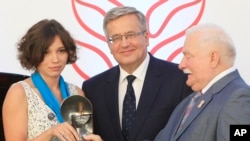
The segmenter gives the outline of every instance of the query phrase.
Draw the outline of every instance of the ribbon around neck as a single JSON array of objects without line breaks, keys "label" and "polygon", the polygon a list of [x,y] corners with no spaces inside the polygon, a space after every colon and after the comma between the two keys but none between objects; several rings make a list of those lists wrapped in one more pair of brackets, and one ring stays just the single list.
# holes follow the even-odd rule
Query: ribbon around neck
[{"label": "ribbon around neck", "polygon": [[[31,74],[31,78],[36,88],[37,88],[41,95],[46,105],[47,105],[53,110],[56,115],[57,118],[60,123],[64,122],[64,120],[61,114],[60,107],[60,103],[46,83],[41,76],[39,72],[36,72]],[[60,89],[62,96],[63,100],[64,99],[68,97],[69,97],[70,93],[69,94],[68,86],[65,82],[62,76],[60,76],[59,83]]]}]

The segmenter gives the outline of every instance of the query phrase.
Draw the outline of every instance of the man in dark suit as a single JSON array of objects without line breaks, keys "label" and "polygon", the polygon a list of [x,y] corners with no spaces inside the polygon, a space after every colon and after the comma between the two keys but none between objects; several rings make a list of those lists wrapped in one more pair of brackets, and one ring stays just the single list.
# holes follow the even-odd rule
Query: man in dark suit
[{"label": "man in dark suit", "polygon": [[[117,7],[110,10],[105,16],[103,26],[105,34],[107,38],[110,51],[118,63],[118,65],[110,69],[87,80],[83,83],[82,88],[87,98],[92,102],[93,108],[93,116],[94,132],[102,137],[104,141],[140,141],[148,139],[154,139],[157,134],[164,126],[167,122],[170,115],[177,104],[185,97],[193,91],[185,84],[186,76],[183,72],[178,69],[178,65],[173,63],[161,60],[154,57],[148,53],[147,48],[149,44],[149,35],[145,16],[134,7]],[[135,101],[134,103],[136,108],[134,111],[136,111],[132,118],[131,125],[126,129],[124,126],[123,114],[124,104],[127,82],[126,77],[129,75],[134,75],[135,79],[132,84],[133,85]]]},{"label": "man in dark suit", "polygon": [[[179,68],[188,74],[188,78],[187,83],[195,92],[180,103],[172,114],[166,126],[156,137],[155,141],[230,141],[230,125],[239,124],[250,124],[250,88],[244,81],[239,74],[238,70],[234,68],[234,62],[236,54],[234,45],[229,35],[220,27],[213,24],[202,24],[190,28],[186,32],[186,38],[183,49],[184,56],[179,66]],[[195,100],[194,106],[188,106],[191,102],[195,95],[200,96]],[[188,112],[184,112],[188,109],[192,109]]]}]

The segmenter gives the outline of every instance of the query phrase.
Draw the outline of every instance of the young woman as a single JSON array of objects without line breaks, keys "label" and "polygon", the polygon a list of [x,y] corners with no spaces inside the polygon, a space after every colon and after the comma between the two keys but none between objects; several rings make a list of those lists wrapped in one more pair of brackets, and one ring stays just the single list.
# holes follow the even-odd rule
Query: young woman
[{"label": "young woman", "polygon": [[[76,94],[84,96],[84,94],[80,88],[72,84],[65,82],[61,74],[66,64],[74,63],[77,59],[76,52],[76,46],[72,38],[69,33],[60,23],[55,20],[49,20],[45,19],[40,21],[31,27],[18,43],[18,58],[23,68],[25,69],[34,71],[29,78],[26,79],[13,84],[8,91],[3,106],[3,122],[6,141],[24,141],[28,140],[37,141],[47,141],[51,140],[74,141],[79,140],[80,138],[76,131],[69,123],[64,121],[60,112],[60,103],[66,98],[71,95],[75,95]],[[101,138],[97,135],[90,134],[84,137],[85,140],[90,141],[101,141]]]}]

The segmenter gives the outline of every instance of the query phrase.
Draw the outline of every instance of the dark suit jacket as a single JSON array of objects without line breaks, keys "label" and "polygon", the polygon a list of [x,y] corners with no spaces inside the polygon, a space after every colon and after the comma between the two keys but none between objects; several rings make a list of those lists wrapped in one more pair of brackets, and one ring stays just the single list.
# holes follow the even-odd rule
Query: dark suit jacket
[{"label": "dark suit jacket", "polygon": [[[238,72],[239,71],[235,71],[225,76],[209,88],[207,92],[199,98],[197,103],[194,107],[189,116],[180,130],[176,133],[177,129],[187,105],[191,98],[192,98],[193,94],[188,97],[180,103],[174,111],[167,125],[156,137],[155,141],[229,141],[230,133],[230,124],[250,124],[250,87],[243,81]],[[197,106],[201,103],[198,101],[205,101],[199,106]]]},{"label": "dark suit jacket", "polygon": [[[145,139],[154,139],[158,132],[164,127],[168,120],[172,112],[176,106],[183,98],[192,93],[191,89],[186,86],[186,75],[184,75],[182,71],[179,70],[177,64],[172,63],[157,59],[150,55],[150,60],[148,68],[146,74],[137,110],[135,120],[132,127],[131,135],[129,141],[141,141]],[[119,117],[118,104],[118,86],[120,71],[118,66],[116,66],[98,75],[91,78],[83,83],[82,88],[85,93],[86,97],[92,102],[93,108],[93,115],[94,133],[99,135],[106,141],[123,141],[124,139],[121,130]]]}]

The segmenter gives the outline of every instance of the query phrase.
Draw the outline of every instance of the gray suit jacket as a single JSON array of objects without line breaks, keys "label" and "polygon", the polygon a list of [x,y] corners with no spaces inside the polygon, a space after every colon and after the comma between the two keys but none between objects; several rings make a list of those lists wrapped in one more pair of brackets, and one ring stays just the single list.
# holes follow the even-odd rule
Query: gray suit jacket
[{"label": "gray suit jacket", "polygon": [[[199,98],[193,110],[185,122],[181,129],[177,132],[178,125],[179,125],[183,115],[185,109],[188,103],[194,94],[191,95],[182,101],[176,108],[172,114],[166,127],[159,133],[155,139],[155,141],[229,141],[230,135],[230,125],[235,124],[250,124],[250,88],[242,79],[239,74],[237,70],[225,76],[213,85],[209,89],[206,93]],[[200,104],[200,100],[204,102],[204,104]]]}]

